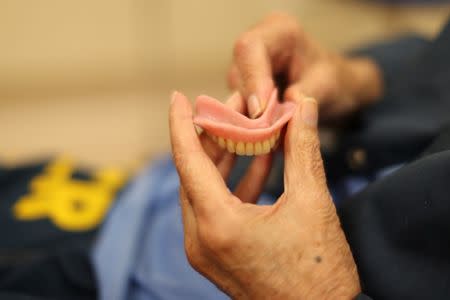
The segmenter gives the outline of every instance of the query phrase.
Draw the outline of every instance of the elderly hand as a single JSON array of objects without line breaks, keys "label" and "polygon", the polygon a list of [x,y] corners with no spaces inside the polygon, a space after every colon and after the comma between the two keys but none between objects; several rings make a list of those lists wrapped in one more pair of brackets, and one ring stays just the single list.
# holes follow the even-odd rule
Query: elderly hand
[{"label": "elderly hand", "polygon": [[[224,152],[204,134],[198,137],[192,122],[192,109],[188,100],[178,92],[173,94],[170,112],[170,127],[173,156],[181,182],[180,192],[185,238],[185,248],[189,262],[195,269],[217,285],[223,291],[235,299],[351,299],[359,293],[360,287],[356,266],[341,226],[327,187],[319,146],[317,127],[317,102],[309,98],[301,100],[287,130],[285,141],[285,186],[283,195],[272,206],[259,206],[255,204],[268,172],[270,157],[266,156],[257,157],[235,192],[231,194],[224,182],[232,165],[233,155]],[[227,104],[241,111],[244,105],[242,100],[236,95]]]},{"label": "elderly hand", "polygon": [[368,58],[351,58],[342,56],[327,50],[306,34],[294,18],[285,14],[276,13],[269,16],[239,37],[235,45],[233,63],[228,76],[230,87],[241,92],[247,100],[249,116],[256,119],[263,111],[270,94],[275,85],[273,79],[274,75],[283,75],[287,83],[287,88],[284,99],[298,101],[304,95],[314,97],[319,103],[321,121],[335,121],[380,98],[382,93],[383,85],[380,73],[376,64]]}]

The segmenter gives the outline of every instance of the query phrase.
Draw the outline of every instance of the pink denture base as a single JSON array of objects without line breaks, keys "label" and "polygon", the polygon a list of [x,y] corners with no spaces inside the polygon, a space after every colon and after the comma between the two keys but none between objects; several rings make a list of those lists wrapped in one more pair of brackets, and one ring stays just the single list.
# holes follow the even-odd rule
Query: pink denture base
[{"label": "pink denture base", "polygon": [[267,140],[284,126],[292,118],[295,108],[295,104],[291,102],[280,103],[277,99],[277,91],[275,90],[271,95],[264,113],[258,119],[251,119],[240,113],[233,110],[214,98],[206,96],[198,96],[196,102],[196,114],[194,118],[194,123],[202,128],[210,134],[235,141],[252,142],[252,143]]}]

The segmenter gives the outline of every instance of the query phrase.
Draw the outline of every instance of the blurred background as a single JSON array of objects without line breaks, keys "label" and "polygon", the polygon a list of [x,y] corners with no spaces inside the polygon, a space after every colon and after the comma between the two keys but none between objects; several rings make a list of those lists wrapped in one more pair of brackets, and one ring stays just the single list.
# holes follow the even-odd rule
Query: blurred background
[{"label": "blurred background", "polygon": [[14,0],[0,0],[0,163],[12,164],[63,153],[69,155],[86,166],[116,165],[125,167],[134,166],[169,149],[167,114],[170,92],[176,88],[191,97],[204,93],[220,98],[227,97],[226,73],[231,57],[233,44],[238,35],[273,10],[282,10],[295,15],[308,31],[326,46],[341,51],[373,41],[384,39],[406,32],[418,32],[430,37],[436,34],[450,13],[450,4],[420,2],[412,5],[392,5],[387,2],[339,0],[290,0],[276,1],[254,0],[250,1],[172,0],[101,0],[79,1],[43,0],[37,1]]}]

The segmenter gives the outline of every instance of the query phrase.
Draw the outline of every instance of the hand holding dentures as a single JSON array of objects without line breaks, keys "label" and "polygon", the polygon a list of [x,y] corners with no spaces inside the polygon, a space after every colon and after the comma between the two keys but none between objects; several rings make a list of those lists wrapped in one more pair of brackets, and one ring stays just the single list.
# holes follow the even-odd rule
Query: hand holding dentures
[{"label": "hand holding dentures", "polygon": [[[319,110],[321,122],[336,121],[381,98],[383,86],[381,74],[376,64],[371,59],[344,57],[324,48],[303,31],[295,19],[285,14],[271,15],[240,36],[235,45],[233,61],[228,78],[231,89],[240,91],[223,104],[205,95],[197,99],[195,117],[188,99],[179,93],[174,93],[170,113],[170,125],[173,156],[180,179],[180,195],[185,235],[185,248],[190,264],[234,299],[353,299],[360,290],[358,274],[350,249],[342,229],[327,187],[318,137]],[[271,166],[271,152],[280,141],[284,141],[284,192],[273,205],[266,206],[256,205]],[[257,155],[233,193],[225,185],[236,155]],[[284,74],[287,86],[282,99],[278,99],[273,78]],[[205,130],[197,136],[194,123]]]},{"label": "hand holding dentures", "polygon": [[300,101],[302,96],[314,97],[319,102],[320,122],[325,123],[334,123],[368,105],[380,99],[383,91],[383,81],[381,72],[375,62],[366,57],[350,57],[344,56],[324,47],[308,34],[293,16],[282,13],[273,13],[239,36],[235,44],[232,63],[228,77],[230,89],[240,91],[247,103],[248,109],[248,115],[252,118],[257,118],[265,111],[270,95],[275,87],[281,88],[276,83],[274,78],[282,76],[286,89],[283,94],[284,100]]},{"label": "hand holding dentures", "polygon": [[[188,259],[192,266],[234,299],[352,299],[359,293],[360,286],[355,263],[343,232],[327,187],[321,157],[317,130],[318,116],[317,102],[310,98],[304,98],[294,106],[290,105],[280,111],[282,116],[286,113],[291,119],[287,127],[284,143],[285,165],[284,175],[285,181],[284,192],[273,205],[265,206],[256,205],[270,167],[270,155],[257,156],[234,192],[229,191],[225,183],[233,165],[234,154],[223,149],[206,134],[197,135],[194,125],[191,103],[182,94],[175,92],[172,98],[170,113],[170,126],[173,157],[180,179],[180,196],[185,238],[185,248]],[[227,112],[227,116],[216,115],[216,111],[208,108],[206,112],[212,113],[204,126],[216,116],[221,119],[210,130],[222,130],[228,124],[243,121],[241,115]],[[246,106],[241,96],[235,95],[228,100],[225,108],[221,106],[217,110],[234,110],[242,113]],[[263,126],[264,132],[272,127],[277,128],[276,121]],[[230,134],[226,128],[222,134]]]}]

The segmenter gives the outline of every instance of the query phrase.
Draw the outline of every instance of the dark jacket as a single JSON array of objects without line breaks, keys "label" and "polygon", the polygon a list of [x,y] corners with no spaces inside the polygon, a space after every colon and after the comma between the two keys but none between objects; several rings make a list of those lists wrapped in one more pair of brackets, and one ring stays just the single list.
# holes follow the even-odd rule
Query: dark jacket
[{"label": "dark jacket", "polygon": [[338,179],[349,172],[365,175],[390,165],[405,163],[399,170],[388,176],[371,184],[361,192],[339,205],[338,212],[358,268],[364,293],[375,299],[450,299],[450,23],[432,43],[412,37],[359,52],[374,57],[382,67],[386,81],[386,95],[383,100],[360,114],[359,118],[340,140],[337,150],[326,157],[325,162],[330,182]]}]

